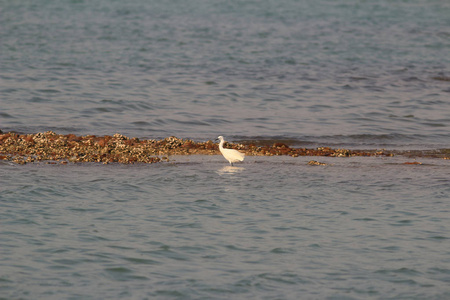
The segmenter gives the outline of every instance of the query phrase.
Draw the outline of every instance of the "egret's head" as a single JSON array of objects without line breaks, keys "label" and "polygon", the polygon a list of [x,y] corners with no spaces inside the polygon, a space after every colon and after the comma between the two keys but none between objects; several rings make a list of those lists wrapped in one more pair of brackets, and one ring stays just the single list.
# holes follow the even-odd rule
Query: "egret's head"
[{"label": "egret's head", "polygon": [[224,140],[223,136],[219,136],[218,135],[217,140],[222,141]]}]

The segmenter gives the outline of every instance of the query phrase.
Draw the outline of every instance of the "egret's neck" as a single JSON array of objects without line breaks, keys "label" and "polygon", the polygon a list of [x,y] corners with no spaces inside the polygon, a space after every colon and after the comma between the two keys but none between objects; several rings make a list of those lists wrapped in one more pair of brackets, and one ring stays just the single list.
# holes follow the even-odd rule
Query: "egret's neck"
[{"label": "egret's neck", "polygon": [[220,150],[224,149],[223,148],[224,140],[222,140],[224,139],[220,140],[219,147]]}]

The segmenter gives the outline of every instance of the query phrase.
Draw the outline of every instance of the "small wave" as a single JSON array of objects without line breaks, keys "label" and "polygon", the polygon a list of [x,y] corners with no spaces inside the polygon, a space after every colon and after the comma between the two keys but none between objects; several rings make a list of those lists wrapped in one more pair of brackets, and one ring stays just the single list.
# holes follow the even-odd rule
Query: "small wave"
[{"label": "small wave", "polygon": [[29,102],[34,103],[39,103],[50,102],[50,100],[48,99],[43,98],[39,97],[32,97],[29,101]]},{"label": "small wave", "polygon": [[9,114],[4,112],[0,112],[0,117],[5,118],[11,118],[9,119],[15,118],[15,117]]},{"label": "small wave", "polygon": [[420,275],[421,273],[415,269],[407,268],[403,267],[405,268],[393,269],[382,269],[375,271],[375,273],[386,274],[397,274],[416,275]]},{"label": "small wave", "polygon": [[38,92],[47,93],[60,93],[61,91],[54,89],[41,89],[37,91],[40,91]]}]

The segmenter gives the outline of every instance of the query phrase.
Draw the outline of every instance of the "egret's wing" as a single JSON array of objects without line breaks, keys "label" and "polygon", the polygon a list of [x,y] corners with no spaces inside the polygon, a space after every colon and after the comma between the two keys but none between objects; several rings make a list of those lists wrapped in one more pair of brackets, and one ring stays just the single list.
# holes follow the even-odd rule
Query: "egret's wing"
[{"label": "egret's wing", "polygon": [[243,161],[245,156],[245,153],[244,153],[237,151],[236,150],[238,158],[240,161]]}]

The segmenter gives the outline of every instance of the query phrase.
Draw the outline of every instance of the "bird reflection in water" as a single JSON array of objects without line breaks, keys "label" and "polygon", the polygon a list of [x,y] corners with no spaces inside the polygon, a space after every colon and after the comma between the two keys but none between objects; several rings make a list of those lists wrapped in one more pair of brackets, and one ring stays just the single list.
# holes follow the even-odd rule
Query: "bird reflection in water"
[{"label": "bird reflection in water", "polygon": [[233,166],[227,165],[229,166],[225,166],[217,171],[217,172],[219,175],[230,174],[239,173],[246,169],[243,167],[239,167]]}]

